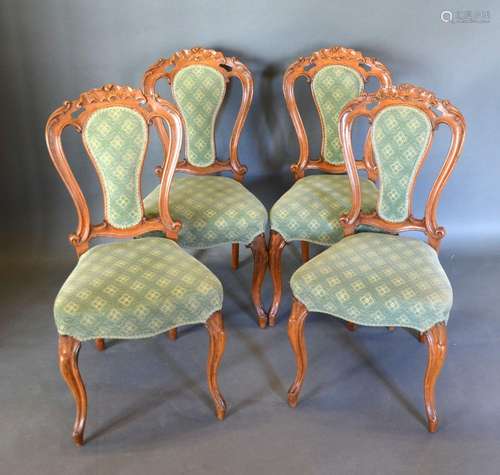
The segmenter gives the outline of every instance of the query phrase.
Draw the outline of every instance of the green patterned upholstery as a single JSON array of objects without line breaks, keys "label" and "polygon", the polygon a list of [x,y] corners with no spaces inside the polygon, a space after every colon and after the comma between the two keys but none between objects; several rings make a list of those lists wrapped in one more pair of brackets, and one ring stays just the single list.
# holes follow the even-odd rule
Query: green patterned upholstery
[{"label": "green patterned upholstery", "polygon": [[142,239],[123,241],[95,246],[81,256],[77,265],[64,284],[56,299],[54,309],[56,325],[59,333],[71,336],[81,341],[98,338],[117,338],[124,339],[148,337],[162,333],[172,328],[187,324],[204,323],[212,313],[220,310],[222,306],[222,285],[206,267],[184,251],[172,240],[152,237]]},{"label": "green patterned upholstery", "polygon": [[351,68],[339,65],[333,65],[322,68],[314,77],[311,85],[313,96],[317,105],[322,124],[323,138],[321,153],[324,160],[333,164],[343,164],[343,159],[342,150],[339,138],[338,129],[338,120],[340,112],[347,103],[360,95],[364,87],[364,80],[358,72]]},{"label": "green patterned upholstery", "polygon": [[[273,206],[270,212],[270,228],[280,233],[286,241],[302,240],[324,245],[331,245],[343,238],[343,229],[339,222],[340,216],[350,211],[352,199],[352,193],[348,177],[344,175],[311,175],[298,180]],[[371,182],[362,178],[362,205],[364,212],[370,212],[375,210],[377,198],[377,187]]]},{"label": "green patterned upholstery", "polygon": [[99,110],[93,113],[88,120],[83,131],[84,142],[96,166],[103,187],[105,202],[105,219],[116,228],[129,228],[139,223],[142,218],[142,198],[140,192],[140,175],[148,140],[148,127],[143,117],[131,108],[115,106]]},{"label": "green patterned upholstery", "polygon": [[[258,235],[264,232],[267,224],[267,211],[257,198],[245,188],[242,184],[231,178],[219,176],[207,176],[175,175],[169,197],[169,208],[173,219],[181,222],[182,226],[177,242],[182,246],[201,249],[212,247],[221,244],[233,242],[248,244]],[[144,199],[145,216],[152,217],[158,215],[158,206],[159,186]]]},{"label": "green patterned upholstery", "polygon": [[202,65],[195,65],[184,68],[175,75],[172,88],[175,100],[182,114],[185,126],[186,138],[186,156],[189,163],[195,166],[204,167],[211,165],[216,158],[214,135],[216,118],[225,94],[226,89],[224,76],[214,68]]},{"label": "green patterned upholstery", "polygon": [[379,171],[380,191],[378,205],[378,214],[387,221],[394,222],[404,221],[409,216],[409,202],[411,187],[420,164],[425,155],[426,148],[431,138],[432,130],[431,122],[425,113],[413,107],[405,106],[391,106],[382,110],[374,119],[372,140],[375,160]]},{"label": "green patterned upholstery", "polygon": [[447,321],[452,304],[452,289],[434,249],[423,241],[378,233],[361,233],[345,238],[299,268],[292,276],[291,285],[293,295],[311,311],[329,314],[357,324],[369,326],[399,326],[411,328],[422,332],[427,330],[438,322]]}]

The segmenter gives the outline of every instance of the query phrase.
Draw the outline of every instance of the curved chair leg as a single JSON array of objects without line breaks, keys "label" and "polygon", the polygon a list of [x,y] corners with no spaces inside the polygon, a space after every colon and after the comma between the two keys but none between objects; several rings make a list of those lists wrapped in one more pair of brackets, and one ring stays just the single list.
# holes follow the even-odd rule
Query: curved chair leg
[{"label": "curved chair leg", "polygon": [[307,353],[304,335],[304,325],[305,319],[308,315],[308,311],[304,304],[294,298],[288,324],[288,334],[290,343],[295,354],[297,369],[295,379],[288,391],[288,403],[290,407],[296,407],[307,369]]},{"label": "curved chair leg", "polygon": [[210,393],[215,405],[217,419],[222,420],[225,418],[226,404],[224,399],[219,390],[217,379],[217,372],[225,347],[225,337],[224,326],[221,312],[219,311],[211,315],[206,324],[209,335],[209,348],[207,366],[207,373],[208,385]]},{"label": "curved chair leg", "polygon": [[254,264],[252,282],[252,299],[257,312],[258,320],[258,324],[260,328],[266,328],[268,318],[262,303],[262,286],[265,275],[265,273],[268,263],[268,252],[264,232],[255,238],[248,246],[251,250],[253,254]]},{"label": "curved chair leg", "polygon": [[232,260],[231,265],[233,270],[237,270],[239,266],[239,243],[232,243]]},{"label": "curved chair leg", "polygon": [[303,263],[305,263],[309,260],[310,256],[310,247],[309,242],[305,241],[301,241],[301,254]]},{"label": "curved chair leg", "polygon": [[78,355],[80,348],[81,342],[69,336],[59,336],[58,350],[60,371],[62,376],[69,388],[74,398],[76,406],[76,415],[73,430],[72,437],[76,445],[80,447],[84,443],[83,439],[84,431],[87,415],[87,397],[85,387],[78,368]]},{"label": "curved chair leg", "polygon": [[281,264],[281,258],[283,250],[287,243],[281,235],[280,233],[272,230],[270,234],[269,253],[269,259],[270,271],[273,284],[273,295],[271,307],[269,311],[269,326],[274,327],[277,321],[277,316],[281,299],[282,293]]},{"label": "curved chair leg", "polygon": [[102,352],[103,351],[104,351],[106,347],[105,345],[105,341],[103,338],[99,338],[95,340],[95,345],[97,350]]},{"label": "curved chair leg", "polygon": [[419,332],[417,337],[420,343],[424,343],[426,342],[426,338],[425,333],[421,332]]},{"label": "curved chair leg", "polygon": [[437,431],[439,422],[436,409],[435,396],[435,385],[445,360],[447,351],[447,331],[445,323],[438,323],[429,330],[424,333],[428,346],[428,361],[424,381],[424,399],[428,422],[428,428],[429,432],[433,433]]},{"label": "curved chair leg", "polygon": [[177,328],[176,328],[169,330],[166,334],[169,339],[173,341],[175,341],[177,338]]}]

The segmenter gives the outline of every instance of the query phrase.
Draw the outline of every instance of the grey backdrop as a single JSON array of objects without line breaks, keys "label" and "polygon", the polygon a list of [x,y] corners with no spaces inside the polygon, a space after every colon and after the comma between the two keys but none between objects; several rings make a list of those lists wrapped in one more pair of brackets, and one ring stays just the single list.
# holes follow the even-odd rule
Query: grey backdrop
[{"label": "grey backdrop", "polygon": [[[268,206],[290,185],[289,166],[297,157],[297,141],[282,98],[281,85],[283,69],[297,57],[329,45],[345,45],[377,57],[391,69],[395,82],[411,82],[424,86],[449,99],[463,111],[469,127],[463,155],[443,197],[440,209],[440,220],[449,230],[448,244],[464,238],[464,243],[475,246],[479,239],[494,238],[499,232],[500,163],[497,157],[498,106],[500,102],[498,48],[500,34],[493,1],[352,1],[347,3],[338,1],[256,0],[249,2],[230,1],[88,0],[3,0],[0,9],[0,47],[3,71],[0,140],[2,155],[2,236],[6,246],[18,243],[24,254],[71,253],[66,244],[66,235],[74,226],[74,215],[71,203],[48,159],[43,136],[44,125],[50,112],[65,100],[77,97],[80,92],[110,82],[140,86],[143,71],[159,57],[169,55],[178,49],[200,45],[219,49],[238,56],[249,65],[255,79],[255,98],[241,142],[240,158],[249,168],[249,184]],[[439,17],[442,10],[472,10],[490,10],[492,21],[486,24],[444,24]],[[69,149],[90,201],[94,202],[98,195],[95,177],[74,141],[69,137]],[[318,151],[319,125],[304,84],[298,84],[298,95],[310,133],[316,140],[311,150]],[[227,128],[238,99],[239,88],[235,86],[220,122],[218,138],[220,155],[227,156]],[[446,138],[444,133],[421,179],[421,198],[438,170]],[[154,145],[151,150],[150,169],[158,162],[158,148]],[[146,177],[146,190],[157,182],[151,174]]]}]

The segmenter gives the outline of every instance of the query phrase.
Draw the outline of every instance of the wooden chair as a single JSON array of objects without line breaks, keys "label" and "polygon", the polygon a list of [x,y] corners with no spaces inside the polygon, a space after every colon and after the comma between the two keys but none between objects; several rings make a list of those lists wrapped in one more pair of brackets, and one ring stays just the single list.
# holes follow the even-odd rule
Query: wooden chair
[{"label": "wooden chair", "polygon": [[[309,258],[309,242],[329,246],[340,240],[343,234],[339,221],[340,216],[349,210],[351,194],[338,134],[338,114],[348,102],[361,94],[369,78],[374,77],[383,88],[391,85],[390,73],[385,65],[354,50],[341,47],[320,50],[291,64],[285,73],[283,80],[283,91],[288,109],[298,138],[300,152],[298,162],[290,167],[296,183],[274,205],[270,212],[270,224],[271,230],[269,247],[270,267],[274,290],[272,303],[269,313],[269,326],[276,324],[282,292],[281,257],[285,244],[294,241],[301,241],[302,258],[305,263]],[[316,159],[311,159],[306,131],[296,101],[294,92],[295,80],[304,76],[311,85],[311,92],[320,118],[322,133],[321,155]],[[368,211],[374,209],[376,198],[376,189],[372,182],[376,179],[376,170],[368,157],[360,166],[366,166],[368,180],[363,180],[364,205]],[[307,170],[318,170],[326,173],[304,177]]]},{"label": "wooden chair", "polygon": [[[294,297],[288,328],[289,337],[296,358],[297,374],[288,394],[289,406],[296,406],[307,366],[307,359],[304,335],[304,321],[310,311],[325,313],[358,325],[386,327],[406,327],[423,333],[428,345],[428,361],[424,379],[424,395],[429,431],[434,433],[438,427],[435,399],[435,385],[446,355],[447,343],[446,325],[452,304],[452,288],[438,258],[437,251],[446,231],[437,224],[437,208],[440,196],[462,150],[466,128],[463,116],[450,102],[437,99],[432,93],[412,85],[400,85],[363,96],[351,102],[340,115],[340,136],[353,195],[351,210],[341,218],[345,238],[299,268],[291,278],[291,286]],[[442,123],[450,128],[452,137],[445,161],[427,199],[424,215],[421,219],[412,215],[414,184],[430,150],[435,130]],[[352,125],[358,117],[367,117],[371,125],[367,145],[371,149],[363,158],[372,157],[378,172],[379,195],[375,211],[363,212],[361,181],[358,175],[359,164],[354,157],[351,139]],[[404,231],[421,231],[427,236],[427,242],[397,235]],[[354,233],[360,225],[376,227],[388,233],[372,232]]]},{"label": "wooden chair", "polygon": [[[225,337],[222,316],[222,285],[212,273],[175,243],[181,224],[169,214],[169,192],[182,140],[182,123],[178,112],[169,103],[158,98],[146,98],[140,90],[112,84],[83,93],[77,100],[67,101],[49,117],[46,129],[47,146],[53,163],[70,194],[76,208],[78,219],[77,230],[68,237],[79,258],[78,263],[62,287],[55,301],[54,312],[59,338],[59,362],[61,373],[76,401],[76,416],[73,432],[73,441],[82,446],[87,415],[87,399],[85,387],[78,366],[78,354],[82,341],[98,339],[101,344],[104,338],[135,339],[151,337],[181,325],[203,323],[209,332],[208,385],[215,404],[217,418],[224,419],[225,403],[217,385],[217,369],[224,351]],[[104,199],[104,221],[99,224],[91,224],[89,208],[81,189],[67,161],[62,144],[62,133],[69,125],[81,134],[86,152],[97,172]],[[169,141],[162,140],[166,158],[162,171],[159,198],[159,217],[145,218],[141,192],[141,176],[149,138],[149,125],[153,120],[167,123]],[[91,239],[98,237],[129,238],[153,231],[161,231],[168,239],[153,237],[125,240],[88,247]]]},{"label": "wooden chair", "polygon": [[[239,245],[244,244],[252,250],[254,262],[252,285],[252,299],[257,313],[259,327],[264,328],[267,324],[267,315],[262,305],[261,290],[268,261],[267,245],[264,232],[267,225],[267,211],[260,201],[241,184],[248,168],[239,163],[238,148],[240,136],[251,104],[253,93],[253,81],[250,71],[238,58],[224,56],[221,52],[200,48],[178,51],[167,59],[161,59],[148,69],[144,76],[144,92],[149,97],[155,97],[158,80],[166,79],[171,87],[172,94],[182,115],[185,133],[185,159],[178,163],[176,171],[186,173],[175,176],[172,187],[170,205],[172,216],[182,221],[183,225],[179,235],[179,244],[189,248],[202,249],[232,242],[232,267],[237,270],[239,262]],[[219,111],[225,97],[227,84],[231,78],[237,78],[242,84],[241,104],[234,125],[229,145],[229,160],[219,160],[215,146],[215,126]],[[146,216],[157,216],[158,187],[145,200]],[[233,178],[214,175],[220,172],[231,172]],[[157,167],[157,173],[162,174],[162,167]],[[177,334],[173,331],[170,336],[174,340]]]}]

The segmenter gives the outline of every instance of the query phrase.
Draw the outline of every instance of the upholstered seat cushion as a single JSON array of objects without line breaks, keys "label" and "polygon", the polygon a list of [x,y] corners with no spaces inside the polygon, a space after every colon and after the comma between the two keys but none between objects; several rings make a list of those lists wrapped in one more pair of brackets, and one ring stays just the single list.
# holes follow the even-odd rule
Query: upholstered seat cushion
[{"label": "upholstered seat cushion", "polygon": [[[256,236],[264,232],[267,224],[267,211],[260,201],[240,183],[231,178],[219,176],[203,176],[175,175],[173,182],[169,200],[170,212],[174,220],[178,220],[183,224],[177,242],[183,247],[203,249],[225,243],[234,242],[245,244],[251,243]],[[159,186],[144,199],[145,214],[149,217],[158,215],[158,204]]]},{"label": "upholstered seat cushion", "polygon": [[414,239],[377,233],[361,233],[345,238],[299,268],[292,276],[291,285],[293,295],[311,311],[326,313],[360,325],[375,326],[399,326],[412,328],[421,331],[426,331],[438,322],[447,321],[452,304],[452,289],[434,249],[425,242]]},{"label": "upholstered seat cushion", "polygon": [[[302,240],[324,245],[331,245],[343,238],[343,229],[339,222],[340,216],[350,210],[352,199],[352,193],[348,177],[344,175],[311,175],[298,180],[273,206],[270,213],[270,228],[280,233],[286,241]],[[377,199],[377,187],[370,181],[362,178],[362,208],[365,213],[375,210]]]},{"label": "upholstered seat cushion", "polygon": [[150,237],[142,239],[122,241],[109,244],[97,245],[81,256],[77,265],[64,284],[56,298],[54,309],[56,325],[59,333],[83,340],[99,338],[139,338],[152,336],[184,324],[204,323],[211,314],[221,309],[223,295],[221,283],[207,268],[169,239]]}]

